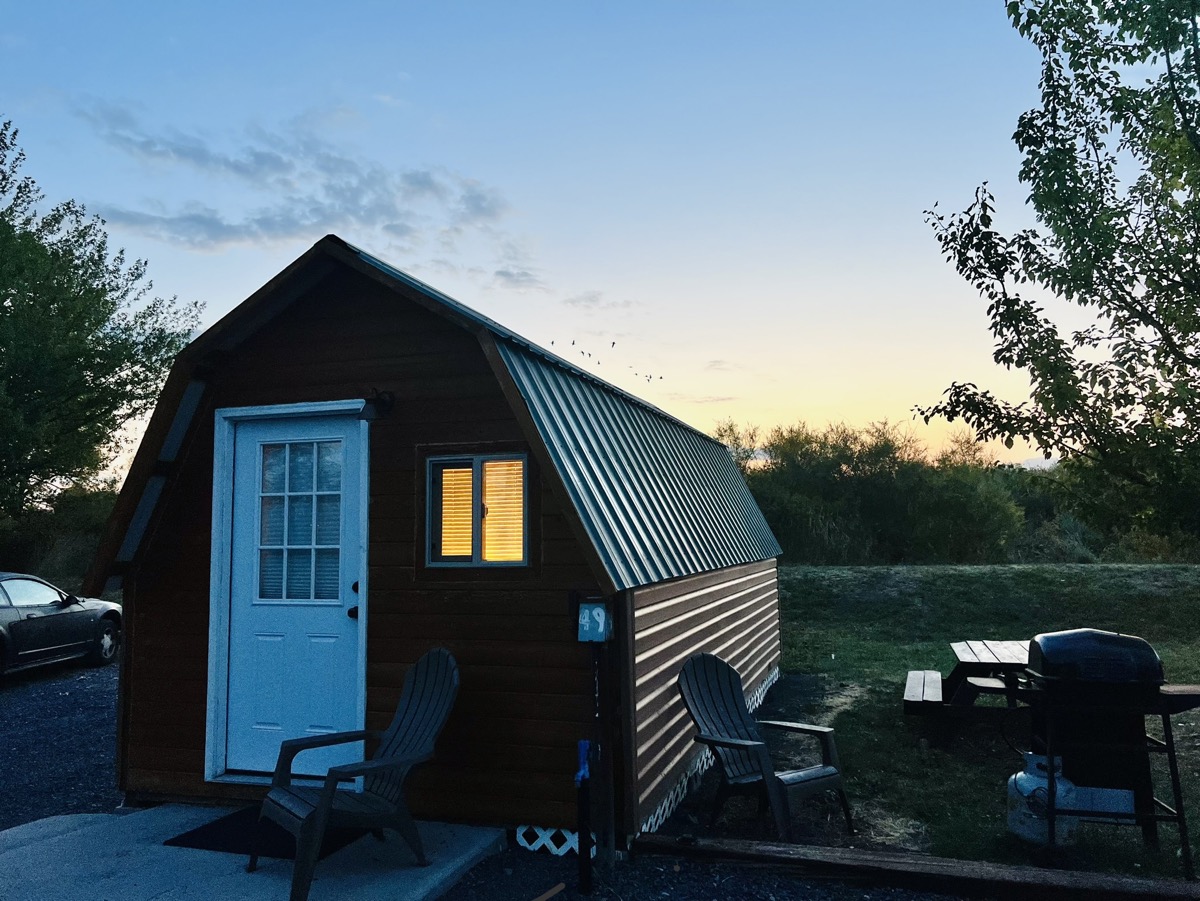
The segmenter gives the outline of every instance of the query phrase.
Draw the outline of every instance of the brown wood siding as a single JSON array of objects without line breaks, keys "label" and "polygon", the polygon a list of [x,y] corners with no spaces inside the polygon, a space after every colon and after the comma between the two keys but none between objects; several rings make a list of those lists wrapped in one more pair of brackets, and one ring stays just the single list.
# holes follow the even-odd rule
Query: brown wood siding
[{"label": "brown wood siding", "polygon": [[346,399],[392,391],[396,399],[392,413],[370,425],[369,593],[367,651],[367,726],[382,729],[393,713],[405,671],[427,648],[444,644],[460,662],[462,682],[458,703],[439,743],[437,761],[413,775],[410,800],[417,816],[507,825],[570,826],[574,819],[576,741],[587,734],[591,713],[591,665],[587,650],[576,642],[569,592],[596,592],[596,580],[546,479],[535,480],[538,540],[529,570],[425,575],[417,564],[422,549],[420,445],[523,443],[525,438],[474,335],[348,270],[326,279],[222,359],[209,361],[208,390],[125,588],[129,641],[121,708],[121,784],[129,792],[203,798],[256,797],[262,788],[204,782],[214,410],[223,407]]},{"label": "brown wood siding", "polygon": [[734,567],[632,591],[634,672],[633,705],[637,818],[636,829],[653,815],[702,749],[691,740],[694,730],[675,686],[682,663],[693,654],[707,651],[726,659],[741,673],[748,693],[758,689],[780,662],[780,623],[775,560]]}]

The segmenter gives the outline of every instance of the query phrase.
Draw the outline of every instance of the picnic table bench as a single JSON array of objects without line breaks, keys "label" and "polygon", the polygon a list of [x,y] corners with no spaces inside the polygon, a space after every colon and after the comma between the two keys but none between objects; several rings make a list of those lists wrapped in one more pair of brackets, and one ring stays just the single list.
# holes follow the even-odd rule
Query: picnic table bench
[{"label": "picnic table bench", "polygon": [[1015,706],[1018,681],[1028,664],[1028,640],[968,640],[951,643],[957,664],[945,679],[937,670],[916,670],[908,672],[904,694],[904,711],[915,714],[942,711],[952,708],[970,708],[981,694],[1004,694],[1010,706]]}]

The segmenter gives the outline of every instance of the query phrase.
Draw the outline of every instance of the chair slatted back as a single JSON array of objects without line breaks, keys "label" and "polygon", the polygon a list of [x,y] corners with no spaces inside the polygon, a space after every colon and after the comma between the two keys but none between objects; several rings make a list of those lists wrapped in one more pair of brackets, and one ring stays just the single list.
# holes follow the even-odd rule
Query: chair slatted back
[{"label": "chair slatted back", "polygon": [[[422,759],[432,755],[435,743],[455,702],[459,686],[458,664],[452,654],[445,648],[434,648],[422,656],[406,673],[397,710],[373,757],[377,759],[400,756]],[[401,796],[401,789],[406,772],[395,772],[383,777],[365,779],[364,790],[395,803]]]},{"label": "chair slatted back", "polygon": [[[761,741],[761,735],[756,722],[747,707],[741,677],[735,669],[722,659],[712,654],[703,653],[691,656],[682,666],[678,681],[678,687],[684,703],[700,733],[721,737]],[[728,781],[760,772],[757,761],[747,751],[732,749],[712,748]]]}]

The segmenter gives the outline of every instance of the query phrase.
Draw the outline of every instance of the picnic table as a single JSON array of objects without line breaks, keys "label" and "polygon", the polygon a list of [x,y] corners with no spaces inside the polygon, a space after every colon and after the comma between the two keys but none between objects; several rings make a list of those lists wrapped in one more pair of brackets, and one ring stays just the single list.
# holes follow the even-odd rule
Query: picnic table
[{"label": "picnic table", "polygon": [[908,673],[904,696],[905,713],[920,713],[949,708],[970,708],[981,693],[1005,694],[1010,706],[1015,706],[1019,679],[1024,674],[1028,661],[1028,640],[966,640],[950,643],[956,662],[950,674],[944,678],[938,670],[915,670]]}]

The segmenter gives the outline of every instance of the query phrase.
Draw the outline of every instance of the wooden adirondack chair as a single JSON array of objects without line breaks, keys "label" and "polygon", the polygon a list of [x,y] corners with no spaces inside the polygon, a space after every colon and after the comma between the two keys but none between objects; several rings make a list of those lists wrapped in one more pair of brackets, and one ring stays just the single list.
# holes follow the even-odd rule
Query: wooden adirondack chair
[{"label": "wooden adirondack chair", "polygon": [[[728,798],[733,792],[758,796],[760,814],[769,803],[781,840],[792,841],[788,793],[803,799],[828,791],[837,792],[849,832],[853,833],[851,809],[843,787],[833,729],[809,724],[755,720],[748,711],[741,678],[735,669],[719,657],[705,653],[692,656],[683,665],[678,680],[678,687],[684,703],[698,730],[694,740],[712,749],[721,770],[721,780],[710,822],[714,824]],[[815,736],[821,744],[822,764],[776,773],[758,727],[778,729]]]},{"label": "wooden adirondack chair", "polygon": [[[271,819],[296,837],[297,846],[290,901],[306,901],[326,827],[334,826],[368,828],[381,840],[383,827],[393,828],[407,841],[421,866],[428,865],[417,829],[404,801],[403,782],[413,767],[433,757],[434,744],[453,706],[459,686],[458,665],[448,649],[436,648],[424,654],[406,674],[396,713],[387,731],[363,730],[284,741],[281,746],[271,788],[263,803],[259,821]],[[303,750],[378,738],[379,746],[370,760],[330,768],[321,788],[292,785],[292,765],[295,757]],[[351,781],[360,776],[364,777],[362,793],[338,788],[339,783]],[[257,868],[257,845],[246,868],[251,873]]]}]

